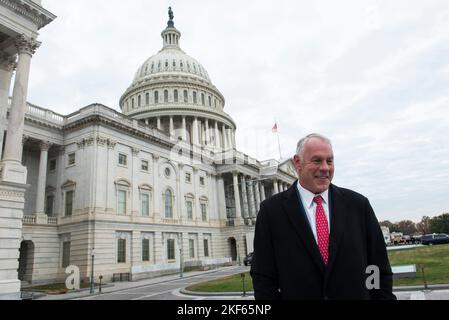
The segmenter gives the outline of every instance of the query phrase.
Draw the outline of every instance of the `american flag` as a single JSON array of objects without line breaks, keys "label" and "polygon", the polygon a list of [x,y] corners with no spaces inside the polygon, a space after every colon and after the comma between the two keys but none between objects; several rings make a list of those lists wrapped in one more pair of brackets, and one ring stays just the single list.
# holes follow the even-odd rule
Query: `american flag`
[{"label": "american flag", "polygon": [[274,133],[277,133],[278,131],[277,123],[276,122],[272,129],[273,134]]}]

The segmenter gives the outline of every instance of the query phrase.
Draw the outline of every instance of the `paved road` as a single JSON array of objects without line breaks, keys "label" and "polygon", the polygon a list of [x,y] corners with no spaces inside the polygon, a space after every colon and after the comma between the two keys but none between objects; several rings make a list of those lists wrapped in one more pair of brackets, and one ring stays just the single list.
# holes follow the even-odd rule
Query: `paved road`
[{"label": "paved road", "polygon": [[235,267],[231,268],[220,269],[216,272],[198,275],[194,277],[184,278],[169,280],[163,283],[159,283],[151,284],[134,288],[130,288],[114,292],[106,293],[99,295],[86,297],[76,298],[76,300],[202,300],[206,299],[210,300],[217,299],[223,300],[242,299],[253,299],[253,297],[243,297],[239,296],[233,297],[206,297],[185,295],[180,293],[180,289],[193,284],[212,280],[243,272],[248,271],[249,267]]},{"label": "paved road", "polygon": [[[118,283],[112,288],[104,288],[104,293],[100,295],[90,295],[86,292],[82,293],[76,293],[58,296],[53,296],[49,295],[39,298],[39,300],[59,300],[63,299],[80,300],[253,300],[253,296],[194,296],[182,294],[180,290],[190,285],[202,282],[213,280],[231,275],[249,271],[249,267],[240,266],[222,268],[214,271],[185,274],[184,278],[174,275],[135,282],[123,283]],[[394,292],[399,300],[449,300],[449,289],[441,290],[420,290],[404,292]]]}]

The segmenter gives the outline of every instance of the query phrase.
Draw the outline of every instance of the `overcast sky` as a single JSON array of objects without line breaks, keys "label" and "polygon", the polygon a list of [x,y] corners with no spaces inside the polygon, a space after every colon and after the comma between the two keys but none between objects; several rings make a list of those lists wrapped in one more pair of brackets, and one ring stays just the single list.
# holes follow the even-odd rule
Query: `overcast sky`
[{"label": "overcast sky", "polygon": [[260,160],[279,157],[277,137],[270,131],[277,120],[283,158],[293,156],[298,139],[311,132],[318,132],[328,136],[333,142],[336,163],[335,184],[358,191],[369,198],[379,220],[420,220],[423,215],[435,216],[449,210],[449,2],[445,0],[286,1],[136,0],[44,0],[42,4],[59,18],[41,30],[40,40],[42,44],[33,58],[28,101],[63,114],[69,114],[91,103],[101,103],[117,110],[120,96],[130,84],[139,65],[162,48],[161,32],[166,26],[168,5],[173,7],[176,28],[182,32],[181,48],[205,67],[214,83],[226,98],[225,111],[232,116],[238,126],[237,137],[238,149]]}]

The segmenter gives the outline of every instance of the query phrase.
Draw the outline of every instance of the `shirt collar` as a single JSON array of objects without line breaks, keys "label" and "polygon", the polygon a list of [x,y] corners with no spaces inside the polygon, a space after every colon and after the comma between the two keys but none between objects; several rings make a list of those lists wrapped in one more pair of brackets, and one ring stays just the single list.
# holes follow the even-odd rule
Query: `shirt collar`
[{"label": "shirt collar", "polygon": [[[314,199],[317,195],[308,190],[303,187],[302,186],[298,180],[297,185],[297,187],[300,194],[302,200],[307,207],[307,208],[311,208],[313,205],[313,201]],[[329,190],[327,188],[327,190],[320,194],[323,200],[323,203],[327,205],[328,203],[328,194]]]}]

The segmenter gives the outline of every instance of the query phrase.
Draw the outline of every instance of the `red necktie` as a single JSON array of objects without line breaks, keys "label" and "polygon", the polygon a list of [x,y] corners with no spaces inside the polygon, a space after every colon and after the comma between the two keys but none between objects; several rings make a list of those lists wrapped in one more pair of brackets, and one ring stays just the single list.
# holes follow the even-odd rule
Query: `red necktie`
[{"label": "red necktie", "polygon": [[323,200],[321,196],[314,197],[314,201],[317,205],[316,210],[316,226],[318,246],[325,265],[327,266],[329,258],[329,230],[328,223],[323,206],[322,204]]}]

